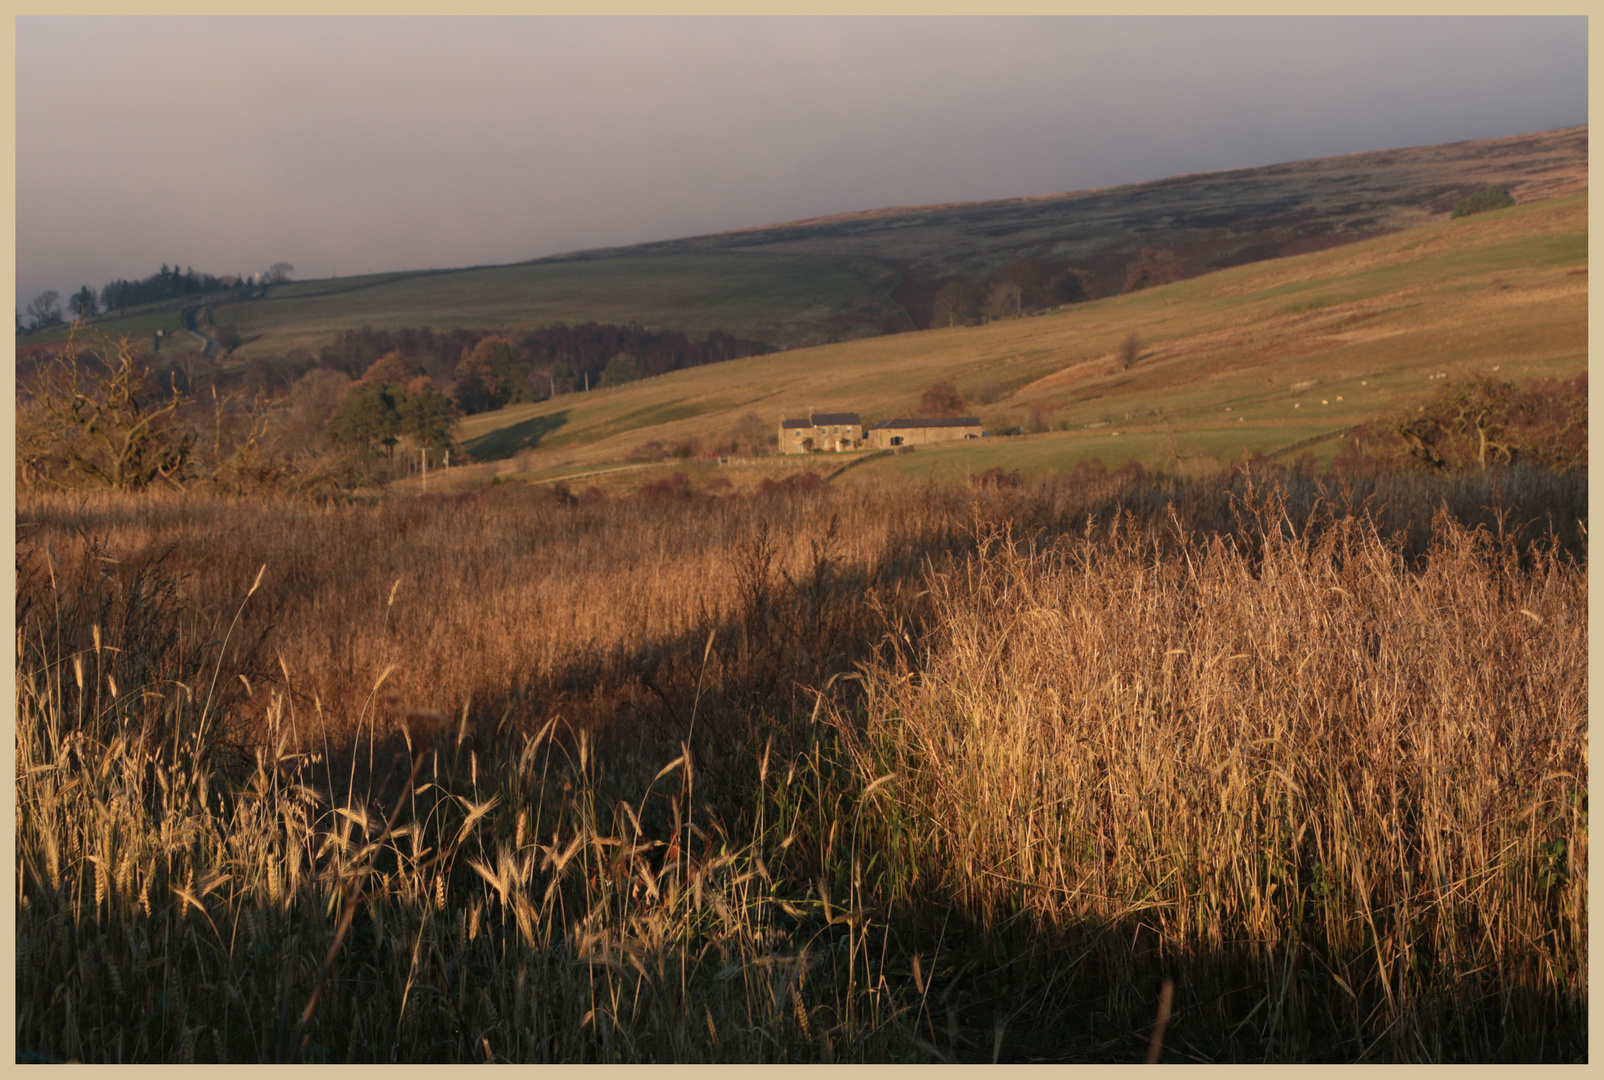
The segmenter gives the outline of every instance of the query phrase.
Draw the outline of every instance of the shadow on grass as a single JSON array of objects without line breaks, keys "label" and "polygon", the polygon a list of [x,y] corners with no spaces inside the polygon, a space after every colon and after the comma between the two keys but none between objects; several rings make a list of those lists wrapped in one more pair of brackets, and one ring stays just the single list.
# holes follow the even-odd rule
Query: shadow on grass
[{"label": "shadow on grass", "polygon": [[568,413],[566,409],[556,413],[534,417],[520,423],[497,429],[464,444],[464,449],[477,461],[485,461],[505,459],[521,451],[535,448],[542,438],[566,424]]},{"label": "shadow on grass", "polygon": [[[652,792],[664,760],[688,749],[698,775],[698,820],[729,822],[728,836],[768,835],[762,861],[804,913],[777,943],[778,957],[809,947],[819,960],[809,993],[828,1006],[834,958],[853,955],[852,934],[878,937],[878,976],[901,1011],[883,1039],[854,1036],[866,1057],[913,1043],[902,1060],[1038,1062],[1143,1060],[1164,979],[1175,985],[1160,1061],[1574,1060],[1587,1057],[1585,996],[1525,986],[1519,968],[1469,970],[1421,934],[1409,1002],[1392,1012],[1397,983],[1371,976],[1366,951],[1344,952],[1298,921],[1286,939],[1202,941],[1170,933],[1149,908],[1096,921],[1053,921],[1022,891],[985,908],[952,893],[943,882],[881,871],[905,847],[871,820],[838,811],[863,799],[862,780],[814,719],[820,688],[858,667],[893,630],[915,650],[931,622],[924,568],[974,551],[977,541],[966,529],[923,526],[865,567],[842,562],[827,531],[809,565],[779,574],[765,540],[733,550],[729,571],[741,585],[738,604],[688,627],[513,686],[487,682],[448,723],[404,821],[436,822],[455,806],[501,800],[482,847],[463,850],[484,864],[529,811],[544,828],[578,790],[604,808],[627,800],[637,828],[659,850],[676,841],[691,798]],[[623,1030],[627,1053],[697,1059],[742,1052],[740,1043],[721,1046],[707,1005],[709,1043],[688,1023],[672,1044],[646,1021],[607,1030],[562,1023],[566,1014],[508,1005],[509,967],[556,988],[577,960],[566,945],[537,945],[507,918],[477,919],[488,875],[467,861],[439,879],[434,907],[456,923],[421,969],[410,941],[423,940],[424,896],[394,894],[386,933],[381,905],[358,910],[339,960],[339,977],[366,996],[330,993],[314,1019],[308,1056],[464,1061],[490,1055],[490,1039],[514,1058],[597,1054],[590,1031]],[[35,960],[17,996],[33,1005],[17,1031],[27,1059],[111,1056],[105,1038],[153,1029],[130,1056],[166,1060],[197,1048],[181,998],[167,1021],[168,990],[142,1006],[106,981],[74,982],[74,965],[125,939],[134,955],[147,925],[126,896],[108,939],[92,919],[66,919],[68,890],[40,885],[35,860],[32,899],[19,918]],[[263,944],[228,952],[207,915],[235,985],[266,988],[232,1007],[248,1021],[198,1049],[258,1060],[269,1056],[274,1017],[307,1000],[310,969],[296,968],[296,955],[318,957],[336,941],[331,910],[308,892],[298,916],[275,905],[246,911]],[[369,819],[385,820],[403,792],[412,762],[406,739],[393,735],[331,748],[301,776],[327,803],[376,802]],[[1123,506],[1136,529],[1177,521],[1228,528],[1231,507],[1219,493],[1185,486],[1115,491],[1091,513],[1102,521]],[[525,763],[522,735],[556,713],[614,724],[602,774],[576,775],[551,743]],[[1467,517],[1488,513],[1485,476],[1470,484],[1361,488],[1402,512],[1441,500]],[[116,634],[128,654],[161,655],[188,684],[212,661],[166,632],[161,606],[145,639]],[[1087,505],[1033,507],[995,489],[992,519],[1007,515],[1025,533],[1078,531]],[[784,1008],[750,1022],[792,1059],[812,1051],[801,977],[794,986],[802,1041],[787,1032]],[[1577,476],[1544,490],[1534,475],[1518,486],[1536,510],[1574,513],[1587,485]],[[690,968],[689,1002],[707,1001],[729,978],[710,965]],[[808,915],[812,892],[868,906],[857,927],[823,909]],[[1294,474],[1285,521],[1307,522],[1318,493]],[[99,1018],[93,1043],[72,1034],[70,1007]],[[110,626],[102,609],[67,615],[80,645],[86,623]],[[572,874],[567,903],[583,911],[590,879]],[[160,581],[125,592],[177,604]],[[549,496],[525,489],[473,497],[535,501]],[[396,1036],[410,1007],[423,1038]],[[404,990],[395,995],[387,972],[413,971]],[[821,766],[792,785],[790,762]],[[569,1041],[548,1041],[546,1031],[580,1032]],[[487,989],[474,997],[452,989],[465,984]],[[1300,872],[1288,889],[1309,890]]]}]

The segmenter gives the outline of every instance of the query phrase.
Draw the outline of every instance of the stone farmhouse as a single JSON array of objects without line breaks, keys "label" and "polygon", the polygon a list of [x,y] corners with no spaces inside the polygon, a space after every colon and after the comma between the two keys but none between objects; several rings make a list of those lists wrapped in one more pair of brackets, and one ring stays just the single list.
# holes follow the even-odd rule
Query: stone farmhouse
[{"label": "stone farmhouse", "polygon": [[815,413],[805,419],[781,419],[779,433],[779,451],[785,454],[809,453],[815,450],[837,452],[861,449],[864,444],[860,415],[852,411],[835,413]]},{"label": "stone farmhouse", "polygon": [[979,439],[983,433],[979,417],[921,418],[901,418],[884,420],[874,425],[866,433],[867,445],[873,449],[889,449],[962,439]]}]

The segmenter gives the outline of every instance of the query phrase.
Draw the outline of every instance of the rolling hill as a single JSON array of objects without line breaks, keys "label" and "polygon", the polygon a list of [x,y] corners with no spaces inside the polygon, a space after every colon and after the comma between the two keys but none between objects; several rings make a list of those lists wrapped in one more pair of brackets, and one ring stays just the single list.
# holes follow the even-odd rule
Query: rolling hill
[{"label": "rolling hill", "polygon": [[[418,327],[523,330],[558,322],[631,323],[701,335],[715,328],[784,349],[863,338],[929,326],[935,290],[954,277],[980,282],[1020,257],[1085,271],[1097,296],[1118,292],[1128,265],[1143,247],[1170,248],[1198,273],[1331,248],[1445,219],[1454,201],[1491,183],[1503,183],[1522,204],[1586,192],[1587,128],[1583,127],[1513,137],[1383,151],[1182,177],[1105,189],[974,203],[864,211],[671,241],[584,252],[508,265],[296,282],[270,287],[251,300],[213,299],[210,317],[242,335],[236,359],[318,348],[345,329]],[[97,331],[146,338],[158,329],[180,334],[179,302],[101,319]],[[19,339],[19,350],[50,343],[50,335]]]},{"label": "rolling hill", "polygon": [[[1587,363],[1587,197],[1574,194],[1459,220],[1434,223],[1328,250],[1232,268],[1161,287],[980,327],[927,330],[744,359],[468,418],[462,438],[488,469],[544,479],[592,472],[627,461],[653,439],[666,446],[724,436],[749,412],[768,425],[810,409],[856,409],[867,421],[912,413],[924,387],[952,379],[992,431],[1046,429],[883,459],[852,472],[853,477],[886,470],[953,476],[998,465],[1037,473],[1096,456],[1113,466],[1130,456],[1168,469],[1215,468],[1248,452],[1307,445],[1329,457],[1343,429],[1432,392],[1441,378],[1484,372],[1512,380],[1579,374]],[[1121,340],[1134,331],[1143,343],[1141,359],[1126,371],[1114,359]],[[816,456],[768,461],[764,468],[833,467],[843,459]]]}]

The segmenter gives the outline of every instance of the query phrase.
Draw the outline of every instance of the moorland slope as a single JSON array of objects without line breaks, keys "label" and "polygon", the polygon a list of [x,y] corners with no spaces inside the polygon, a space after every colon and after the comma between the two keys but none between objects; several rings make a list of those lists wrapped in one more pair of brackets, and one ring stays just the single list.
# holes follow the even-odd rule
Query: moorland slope
[{"label": "moorland slope", "polygon": [[[701,336],[715,329],[787,349],[929,327],[936,291],[948,280],[982,283],[1010,263],[1026,258],[1084,273],[1093,297],[1116,294],[1143,247],[1169,249],[1194,274],[1320,250],[1445,219],[1455,201],[1494,182],[1505,186],[1521,204],[1586,192],[1587,128],[1580,127],[1505,138],[1371,152],[1165,179],[1104,189],[982,202],[870,210],[642,245],[581,252],[516,264],[292,282],[250,292],[250,299],[216,297],[205,314],[241,335],[235,359],[319,349],[343,329],[420,327],[521,331],[555,323],[632,323]],[[159,329],[181,332],[180,302],[101,319],[97,331],[147,338]],[[24,351],[51,343],[50,334],[19,341]]]},{"label": "moorland slope", "polygon": [[[470,417],[462,438],[472,454],[534,476],[551,477],[642,457],[642,447],[655,440],[666,448],[724,436],[748,413],[768,424],[813,409],[856,409],[866,422],[915,412],[924,388],[952,380],[993,434],[1018,428],[1026,433],[877,461],[853,475],[884,469],[966,471],[1000,465],[1036,473],[1098,456],[1112,465],[1131,457],[1168,468],[1203,467],[1303,443],[1328,456],[1345,428],[1431,394],[1440,379],[1482,373],[1513,381],[1578,374],[1586,368],[1587,198],[1571,196],[1412,229],[1334,249],[1235,268],[1160,287],[979,327],[929,330],[743,359]],[[1140,359],[1127,370],[1118,360],[1119,345],[1133,332],[1141,341]]]}]

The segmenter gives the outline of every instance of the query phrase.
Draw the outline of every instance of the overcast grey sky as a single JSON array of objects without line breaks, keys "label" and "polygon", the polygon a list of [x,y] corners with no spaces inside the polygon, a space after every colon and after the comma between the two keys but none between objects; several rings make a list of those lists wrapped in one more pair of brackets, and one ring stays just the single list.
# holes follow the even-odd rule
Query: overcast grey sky
[{"label": "overcast grey sky", "polygon": [[1587,122],[1585,18],[1071,18],[570,19],[24,18],[17,21],[17,282],[19,304],[42,291],[149,275],[166,261],[218,274],[251,272],[283,259],[300,277],[508,262],[578,249],[678,237],[842,211],[1065,191],[1349,152],[1508,135]]}]

